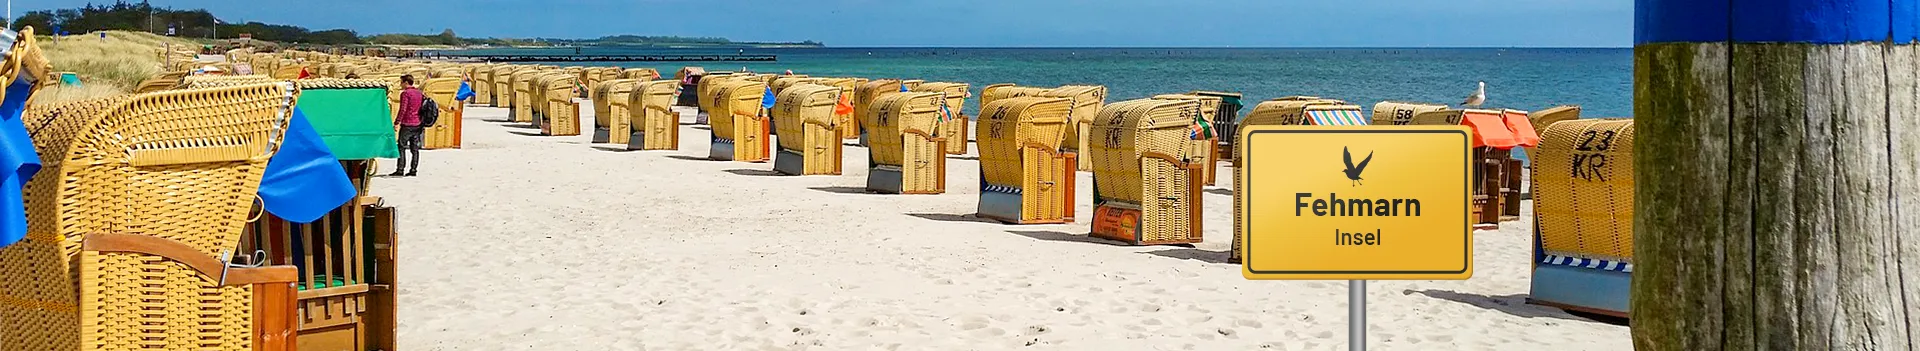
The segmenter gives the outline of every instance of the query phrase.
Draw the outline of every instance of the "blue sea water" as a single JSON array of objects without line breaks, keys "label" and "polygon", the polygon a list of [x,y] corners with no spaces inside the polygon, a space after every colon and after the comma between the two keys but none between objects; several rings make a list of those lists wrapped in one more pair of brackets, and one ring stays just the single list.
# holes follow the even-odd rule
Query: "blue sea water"
[{"label": "blue sea water", "polygon": [[[1563,104],[1581,105],[1585,117],[1629,117],[1631,112],[1632,52],[1630,48],[1517,49],[1342,48],[1336,49],[1282,48],[1241,49],[1237,48],[781,48],[777,49],[744,49],[745,54],[777,54],[777,62],[588,62],[555,64],[595,66],[651,67],[669,76],[685,65],[698,65],[716,71],[794,72],[814,76],[919,79],[970,83],[975,93],[988,84],[1011,83],[1027,86],[1056,86],[1070,84],[1098,84],[1109,88],[1109,102],[1197,90],[1231,91],[1244,94],[1248,110],[1259,101],[1285,96],[1302,95],[1341,99],[1368,108],[1379,101],[1403,101],[1459,104],[1482,80],[1488,84],[1488,107],[1536,110]],[[586,47],[579,54],[732,54],[737,50]],[[575,54],[574,48],[560,49],[487,49],[453,54]],[[966,114],[978,109],[977,103],[969,102]]]}]

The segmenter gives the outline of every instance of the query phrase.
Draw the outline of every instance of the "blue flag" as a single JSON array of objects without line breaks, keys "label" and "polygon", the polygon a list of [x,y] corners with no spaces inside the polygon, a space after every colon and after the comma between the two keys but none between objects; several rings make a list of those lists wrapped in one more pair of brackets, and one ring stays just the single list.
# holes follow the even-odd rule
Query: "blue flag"
[{"label": "blue flag", "polygon": [[765,90],[763,97],[762,108],[768,109],[772,108],[777,100],[770,86]]},{"label": "blue flag", "polygon": [[466,101],[472,98],[475,94],[468,81],[463,80],[457,91],[456,96],[456,101]]},{"label": "blue flag", "polygon": [[339,162],[324,143],[317,131],[313,129],[300,109],[295,108],[283,141],[278,151],[270,158],[258,191],[266,210],[278,217],[296,223],[308,223],[316,220],[354,198],[357,192]]},{"label": "blue flag", "polygon": [[5,169],[0,173],[0,204],[0,247],[10,245],[22,239],[27,231],[26,216],[24,210],[23,187],[41,167],[41,163],[31,139],[21,119],[28,99],[33,92],[33,84],[23,75],[7,86],[4,101],[0,101],[0,167]]},{"label": "blue flag", "polygon": [[907,86],[906,86],[904,82],[902,82],[899,89],[899,92],[908,92],[909,90]]}]

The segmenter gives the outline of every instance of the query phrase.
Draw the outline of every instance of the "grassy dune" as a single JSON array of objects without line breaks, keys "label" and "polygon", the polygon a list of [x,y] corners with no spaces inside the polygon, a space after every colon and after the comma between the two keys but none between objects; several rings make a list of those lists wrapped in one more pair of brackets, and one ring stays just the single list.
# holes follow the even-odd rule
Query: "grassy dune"
[{"label": "grassy dune", "polygon": [[55,87],[41,93],[50,95],[39,100],[48,102],[74,100],[123,93],[136,86],[143,80],[158,74],[162,71],[161,49],[169,43],[176,47],[196,48],[202,45],[192,41],[140,32],[109,31],[104,39],[96,33],[60,37],[57,41],[51,37],[43,36],[38,39],[46,57],[57,71],[76,73],[84,84],[81,88]]}]

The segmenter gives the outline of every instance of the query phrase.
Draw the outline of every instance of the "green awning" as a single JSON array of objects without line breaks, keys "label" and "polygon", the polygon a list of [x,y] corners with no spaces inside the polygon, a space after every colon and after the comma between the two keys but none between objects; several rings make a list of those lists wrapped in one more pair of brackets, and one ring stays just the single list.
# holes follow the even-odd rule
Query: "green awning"
[{"label": "green awning", "polygon": [[394,158],[398,156],[396,138],[386,89],[309,89],[301,92],[298,102],[299,107],[335,157],[342,160],[363,160],[377,158]]}]

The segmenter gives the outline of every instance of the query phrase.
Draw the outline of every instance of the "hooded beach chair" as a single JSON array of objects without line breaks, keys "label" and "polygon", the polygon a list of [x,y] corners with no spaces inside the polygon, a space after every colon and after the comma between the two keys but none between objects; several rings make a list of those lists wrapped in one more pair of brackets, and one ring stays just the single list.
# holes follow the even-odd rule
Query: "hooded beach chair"
[{"label": "hooded beach chair", "polygon": [[545,110],[540,116],[540,124],[543,134],[553,136],[572,136],[580,134],[579,111],[579,104],[572,101],[578,95],[576,88],[578,83],[572,74],[555,74],[549,76],[540,83],[543,88],[542,93],[546,100]]},{"label": "hooded beach chair", "polygon": [[618,79],[635,79],[643,81],[649,81],[661,78],[661,76],[657,70],[652,68],[630,68],[619,71]]},{"label": "hooded beach chair", "polygon": [[883,95],[902,92],[902,81],[895,79],[878,79],[862,83],[855,91],[855,95],[850,102],[853,106],[854,124],[842,127],[855,129],[853,133],[860,139],[859,145],[865,146],[869,145],[867,126],[864,119],[873,108],[873,104]]},{"label": "hooded beach chair", "polygon": [[1517,219],[1517,208],[1517,203],[1512,212],[1505,203],[1510,199],[1517,202],[1520,180],[1518,161],[1512,157],[1512,149],[1537,146],[1540,140],[1525,111],[1512,110],[1458,109],[1444,109],[1416,114],[1410,125],[1463,125],[1473,128],[1471,144],[1476,165],[1472,180],[1474,191],[1472,206],[1473,223],[1492,226],[1504,221]]},{"label": "hooded beach chair", "polygon": [[[22,121],[34,126],[33,137],[44,168],[23,188],[28,223],[26,239],[0,250],[0,268],[9,278],[0,288],[0,344],[11,350],[223,350],[292,349],[296,322],[294,283],[297,272],[291,266],[229,267],[270,156],[276,152],[297,90],[289,83],[264,83],[201,89],[175,90],[70,102],[52,108],[34,107]],[[0,76],[12,82],[18,66],[10,60]]]},{"label": "hooded beach chair", "polygon": [[940,93],[944,102],[939,111],[944,120],[939,129],[940,137],[945,140],[944,153],[954,155],[963,155],[968,153],[969,125],[969,120],[962,112],[969,93],[969,85],[965,83],[937,82],[921,83],[909,89],[912,91]]},{"label": "hooded beach chair", "polygon": [[715,109],[720,107],[713,103],[714,99],[713,93],[716,86],[733,79],[738,78],[731,74],[725,73],[711,73],[703,76],[696,86],[696,92],[699,103],[698,109],[701,113],[698,117],[705,116],[696,122],[703,124],[711,124],[711,119],[715,116],[721,116],[714,113]]},{"label": "hooded beach chair", "polygon": [[630,126],[633,105],[631,96],[643,81],[636,79],[614,79],[601,82],[594,89],[595,131],[592,138],[593,143],[627,144],[634,128]]},{"label": "hooded beach chair", "polygon": [[[1237,128],[1261,125],[1314,125],[1337,126],[1368,125],[1369,121],[1361,117],[1360,107],[1339,100],[1305,96],[1290,96],[1261,102],[1241,120]],[[1240,263],[1242,248],[1239,235],[1234,235],[1230,245],[1228,263]],[[1235,172],[1233,185],[1235,194],[1244,194],[1246,182],[1238,179],[1239,173]],[[1234,213],[1244,206],[1244,198],[1236,195],[1233,199]],[[1244,224],[1241,218],[1235,217],[1232,223],[1236,234]],[[1240,157],[1235,157],[1233,164],[1235,168],[1239,166]]]},{"label": "hooded beach chair", "polygon": [[1076,177],[1076,154],[1060,151],[1074,104],[1070,98],[1018,97],[1001,99],[982,107],[980,119],[976,126],[979,147],[981,175],[980,201],[977,208],[978,216],[1015,224],[1067,223],[1072,221],[1074,185]]},{"label": "hooded beach chair", "polygon": [[940,105],[945,103],[944,93],[908,92],[881,95],[861,118],[868,127],[869,155],[867,190],[878,193],[897,194],[939,194],[945,191],[945,165],[944,140],[938,135],[941,124]]},{"label": "hooded beach chair", "polygon": [[766,118],[761,115],[766,84],[750,79],[729,79],[713,85],[710,104],[714,106],[709,118],[711,125],[710,159],[749,162],[766,162],[768,157],[770,127]]},{"label": "hooded beach chair", "polygon": [[679,129],[680,114],[670,109],[676,102],[681,86],[678,81],[647,81],[637,83],[635,91],[629,97],[629,121],[627,125],[631,128],[627,150],[677,150],[679,142]]},{"label": "hooded beach chair", "polygon": [[841,139],[856,139],[860,136],[857,129],[858,121],[858,116],[855,112],[853,102],[860,86],[868,82],[867,78],[825,78],[818,84],[833,86],[841,88],[841,93],[835,111],[837,133]]},{"label": "hooded beach chair", "polygon": [[528,69],[514,72],[510,77],[510,122],[533,122],[532,108],[536,100],[533,91],[534,87],[533,81],[536,77],[546,73],[542,70]]},{"label": "hooded beach chair", "polygon": [[[1094,85],[1067,85],[1038,93],[1037,96],[1067,98],[1074,104],[1068,117],[1070,123],[1067,129],[1063,143],[1063,152],[1078,153],[1085,149],[1089,141],[1082,136],[1089,131],[1092,119],[1100,110],[1104,104],[1107,91],[1106,87]],[[1078,171],[1090,171],[1091,167],[1090,158],[1078,157]]]},{"label": "hooded beach chair", "polygon": [[999,99],[1015,97],[1036,96],[1040,93],[1048,90],[1048,88],[1034,87],[1023,87],[1008,83],[990,85],[984,88],[981,95],[980,101],[981,107]]},{"label": "hooded beach chair", "polygon": [[495,98],[494,89],[495,88],[494,79],[495,72],[499,65],[477,65],[471,69],[472,80],[471,87],[474,92],[473,103],[480,105],[491,106]]},{"label": "hooded beach chair", "polygon": [[1215,96],[1207,96],[1192,94],[1161,94],[1150,98],[1158,100],[1194,101],[1198,106],[1199,115],[1191,127],[1192,147],[1195,149],[1187,153],[1200,158],[1194,161],[1200,168],[1202,173],[1201,182],[1205,185],[1216,185],[1216,172],[1218,140],[1221,132],[1217,127],[1218,116],[1222,102],[1222,98]]},{"label": "hooded beach chair", "polygon": [[1198,243],[1203,241],[1201,202],[1204,176],[1201,167],[1211,149],[1195,148],[1191,130],[1202,112],[1200,101],[1192,99],[1156,99],[1131,100],[1106,105],[1091,124],[1088,157],[1093,160],[1094,208],[1091,236],[1124,242],[1134,245],[1152,245]]},{"label": "hooded beach chair", "polygon": [[1535,223],[1533,263],[1529,302],[1571,310],[1626,317],[1629,308],[1631,275],[1633,267],[1635,202],[1634,121],[1630,119],[1579,119],[1554,123],[1543,129],[1542,140],[1531,156],[1535,166],[1531,169]]},{"label": "hooded beach chair", "polygon": [[1411,124],[1414,116],[1423,113],[1447,109],[1448,105],[1407,102],[1384,101],[1374,105],[1371,120],[1371,125],[1406,125]]},{"label": "hooded beach chair", "polygon": [[1532,125],[1542,130],[1549,128],[1554,123],[1564,121],[1580,119],[1581,107],[1576,105],[1562,105],[1531,112],[1528,117]]},{"label": "hooded beach chair", "polygon": [[423,149],[457,149],[461,147],[462,118],[465,104],[456,99],[459,88],[462,82],[462,78],[457,76],[427,79],[421,87],[422,93],[435,101],[440,111],[436,124],[425,128],[423,139]]},{"label": "hooded beach chair", "polygon": [[493,99],[488,105],[492,107],[506,107],[511,108],[514,102],[513,98],[514,90],[512,84],[515,72],[523,70],[526,67],[514,65],[502,65],[493,69],[493,75],[490,81],[492,86]]},{"label": "hooded beach chair", "polygon": [[774,157],[774,170],[788,175],[840,175],[842,170],[841,152],[843,147],[839,137],[835,110],[843,90],[839,87],[814,84],[800,84],[788,87],[777,94],[779,101],[771,112],[778,138],[778,149]]}]

